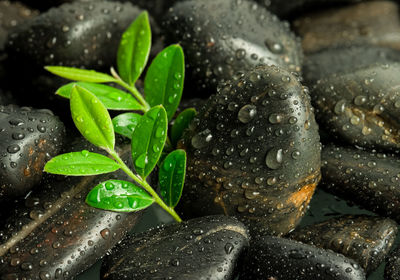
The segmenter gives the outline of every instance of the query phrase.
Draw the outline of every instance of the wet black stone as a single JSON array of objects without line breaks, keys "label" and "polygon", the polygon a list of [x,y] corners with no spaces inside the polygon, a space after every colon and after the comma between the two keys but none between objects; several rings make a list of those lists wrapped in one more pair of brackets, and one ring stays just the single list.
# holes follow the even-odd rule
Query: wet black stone
[{"label": "wet black stone", "polygon": [[323,179],[320,185],[321,187],[337,196],[342,197],[371,211],[386,217],[389,217],[400,223],[400,169],[399,167],[400,161],[399,157],[393,155],[361,150],[356,148],[337,146],[331,144],[325,146],[322,151],[322,166],[321,170]]},{"label": "wet black stone", "polygon": [[317,121],[330,135],[332,139],[367,148],[398,153],[400,150],[400,117],[398,113],[400,106],[400,93],[398,90],[400,83],[400,78],[397,74],[400,69],[400,63],[396,63],[392,62],[387,64],[374,64],[364,67],[359,68],[355,65],[348,67],[346,71],[333,74],[327,76],[310,88],[311,95],[313,104],[316,110],[316,117]]},{"label": "wet black stone", "polygon": [[311,10],[320,9],[329,7],[338,6],[350,3],[356,3],[364,0],[288,0],[284,1],[280,0],[256,0],[260,5],[264,5],[268,10],[277,15],[283,18],[289,18],[298,16],[298,15]]},{"label": "wet black stone", "polygon": [[297,16],[292,25],[294,30],[302,39],[302,46],[305,54],[313,53],[328,48],[343,46],[366,45],[372,45],[392,48],[400,50],[399,30],[400,26],[399,5],[394,1],[365,1],[349,5],[344,5],[329,9],[325,9]]},{"label": "wet black stone", "polygon": [[[100,259],[130,231],[140,218],[143,211],[132,213],[119,213],[93,208],[84,203],[88,192],[99,183],[109,179],[128,179],[123,172],[118,171],[113,173],[96,176],[82,177],[47,175],[42,184],[33,190],[28,197],[15,203],[7,221],[0,229],[0,274],[3,279],[32,279],[36,280],[51,279],[75,279],[76,276],[90,267]],[[90,151],[103,153],[81,138],[69,147],[69,151],[80,151],[85,148]],[[122,144],[117,151],[123,159],[130,161],[130,144]],[[25,270],[21,265],[28,262],[32,266],[32,270]]]},{"label": "wet black stone", "polygon": [[236,81],[226,83],[217,93],[209,98],[185,133],[182,141],[178,145],[186,150],[188,156],[185,188],[178,209],[185,218],[219,214],[236,216],[249,227],[251,233],[256,235],[264,233],[279,235],[285,234],[296,226],[305,212],[320,177],[320,147],[318,129],[314,119],[307,88],[301,86],[297,77],[284,70],[277,67],[260,66],[244,75]]},{"label": "wet black stone", "polygon": [[101,270],[102,279],[183,279],[212,279],[216,280],[233,279],[238,263],[239,256],[248,245],[249,237],[245,226],[233,218],[222,216],[210,216],[184,222],[180,224],[174,224],[153,229],[149,231],[128,237],[120,244],[104,259]]},{"label": "wet black stone", "polygon": [[128,3],[109,2],[105,1],[83,2],[78,1],[73,3],[68,3],[52,9],[29,21],[19,26],[9,35],[6,49],[12,61],[20,62],[24,60],[24,65],[40,69],[47,65],[59,65],[79,67],[94,69],[108,68],[114,64],[119,43],[123,32],[141,11],[136,7]]},{"label": "wet black stone", "polygon": [[330,220],[298,229],[288,235],[287,237],[307,244],[314,245],[321,248],[332,250],[354,260],[365,270],[370,273],[376,269],[385,258],[391,249],[397,234],[397,225],[393,220],[385,218],[362,215],[356,216],[346,215],[341,217]]},{"label": "wet black stone", "polygon": [[384,273],[385,280],[399,280],[400,278],[400,247],[397,247],[396,249],[392,251],[386,260],[385,272]]},{"label": "wet black stone", "polygon": [[192,98],[199,91],[204,96],[209,96],[215,89],[218,83],[236,76],[239,72],[243,73],[260,64],[277,65],[290,71],[300,72],[300,68],[302,60],[302,51],[298,40],[290,30],[288,24],[281,21],[262,7],[253,2],[245,0],[241,1],[231,0],[208,0],[204,1],[186,1],[176,3],[169,11],[162,26],[166,35],[166,42],[171,43],[180,42],[185,52],[188,78],[193,82]]},{"label": "wet black stone", "polygon": [[252,241],[250,249],[246,253],[243,267],[240,279],[246,280],[273,279],[298,280],[320,279],[329,280],[347,280],[366,279],[364,272],[357,263],[341,255],[328,250],[321,249],[314,246],[287,239],[266,236],[259,239]]},{"label": "wet black stone", "polygon": [[22,24],[26,21],[38,15],[38,12],[30,9],[26,6],[16,1],[1,1],[0,4],[0,50],[3,50],[5,45],[8,33],[18,26]]},{"label": "wet black stone", "polygon": [[50,110],[44,109],[33,109],[26,107],[18,107],[13,104],[8,106],[0,106],[0,152],[1,156],[0,161],[0,200],[8,199],[11,197],[22,195],[26,193],[41,180],[44,164],[52,157],[57,155],[60,151],[64,142],[65,132],[64,125]]},{"label": "wet black stone", "polygon": [[365,45],[361,45],[359,46],[328,48],[316,53],[305,56],[303,68],[303,73],[304,83],[311,87],[316,84],[320,80],[329,77],[330,75],[344,73],[353,71],[355,66],[360,68],[369,66],[376,63],[382,65],[394,62],[400,62],[400,51],[395,50],[388,48]]}]

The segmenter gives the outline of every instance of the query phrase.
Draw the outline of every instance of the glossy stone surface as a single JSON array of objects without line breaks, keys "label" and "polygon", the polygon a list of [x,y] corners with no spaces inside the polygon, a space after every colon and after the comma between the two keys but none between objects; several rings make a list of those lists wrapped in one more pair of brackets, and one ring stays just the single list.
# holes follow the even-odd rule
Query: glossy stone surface
[{"label": "glossy stone surface", "polygon": [[243,73],[259,64],[278,65],[290,71],[300,72],[302,57],[302,51],[298,40],[290,30],[288,24],[279,20],[276,16],[270,13],[264,8],[251,1],[221,0],[206,0],[204,1],[190,1],[178,2],[171,8],[166,16],[163,26],[167,43],[173,43],[180,42],[185,52],[188,78],[192,81],[193,94],[201,91],[200,95],[209,96],[215,89],[218,83],[224,81],[232,79],[238,72]]},{"label": "glossy stone surface", "polygon": [[259,239],[252,241],[251,247],[246,254],[244,262],[243,271],[240,279],[248,280],[271,279],[300,280],[318,279],[331,280],[346,280],[365,279],[364,272],[357,263],[339,254],[295,241],[276,237],[265,236]]},{"label": "glossy stone surface", "polygon": [[313,104],[316,110],[316,119],[323,129],[329,132],[331,139],[371,149],[376,149],[382,151],[398,152],[400,147],[400,116],[398,113],[400,106],[400,93],[398,90],[400,83],[400,78],[397,74],[400,69],[400,63],[390,63],[388,64],[374,64],[364,67],[359,68],[355,65],[343,72],[336,73],[328,76],[321,80],[310,89]]},{"label": "glossy stone surface", "polygon": [[393,1],[367,1],[357,4],[333,8],[320,11],[301,16],[293,22],[293,27],[296,32],[302,39],[302,45],[305,53],[312,53],[328,47],[347,46],[351,46],[357,44],[367,44],[385,47],[389,47],[400,50],[400,21],[398,4]]},{"label": "glossy stone surface", "polygon": [[73,3],[68,3],[51,9],[30,21],[19,26],[10,34],[7,44],[7,51],[11,60],[22,61],[31,67],[42,68],[46,65],[61,65],[96,69],[107,68],[114,65],[116,54],[122,33],[140,12],[138,8],[126,3],[110,2],[106,1],[84,2],[77,1]]},{"label": "glossy stone surface", "polygon": [[304,83],[310,87],[314,86],[316,84],[321,80],[335,74],[339,74],[348,72],[352,72],[355,68],[367,67],[376,64],[382,65],[389,64],[393,62],[400,62],[400,52],[396,50],[388,48],[369,45],[356,45],[354,46],[346,47],[328,48],[312,54],[305,56],[303,68],[303,73]]},{"label": "glossy stone surface", "polygon": [[64,142],[65,130],[63,123],[50,110],[44,109],[34,109],[26,107],[20,107],[13,105],[7,106],[0,106],[0,152],[2,156],[0,160],[0,201],[25,194],[41,180],[44,166],[51,157],[55,156],[60,152]]},{"label": "glossy stone surface", "polygon": [[210,216],[191,220],[182,223],[159,227],[127,238],[113,250],[111,254],[104,259],[101,271],[102,279],[114,280],[121,279],[211,279],[217,280],[233,279],[239,256],[248,245],[249,237],[246,229],[243,224],[232,218],[223,216]]},{"label": "glossy stone surface", "polygon": [[345,215],[341,217],[333,219],[320,223],[304,227],[296,230],[288,235],[287,237],[307,244],[314,245],[321,248],[332,250],[354,260],[365,270],[369,273],[375,270],[384,259],[391,249],[397,234],[397,225],[393,220],[385,218],[362,215],[358,216]]},{"label": "glossy stone surface", "polygon": [[[101,210],[90,207],[85,203],[85,198],[89,190],[100,182],[110,179],[121,178],[126,178],[120,170],[115,173],[97,176],[83,177],[72,177],[58,176],[49,180],[36,189],[25,199],[14,205],[13,213],[1,229],[0,250],[0,275],[6,279],[71,279],[88,268],[101,258],[131,230],[141,216],[141,212],[126,214]],[[91,146],[80,141],[71,151],[79,151],[83,149],[94,150]],[[128,158],[130,154],[130,145],[126,145],[119,151],[122,158]]]},{"label": "glossy stone surface", "polygon": [[320,143],[316,125],[306,88],[302,87],[295,76],[280,68],[263,66],[252,70],[238,80],[227,84],[211,97],[201,109],[184,136],[180,146],[186,149],[188,157],[185,187],[179,208],[185,217],[192,217],[217,214],[222,214],[236,216],[250,228],[253,235],[263,233],[282,235],[293,229],[301,219],[312,196],[320,175]]},{"label": "glossy stone surface", "polygon": [[400,223],[400,184],[399,171],[400,159],[394,155],[365,151],[350,147],[342,147],[331,144],[324,147],[322,151],[322,178],[321,187],[338,196],[343,197],[371,211],[386,217],[389,217]]}]

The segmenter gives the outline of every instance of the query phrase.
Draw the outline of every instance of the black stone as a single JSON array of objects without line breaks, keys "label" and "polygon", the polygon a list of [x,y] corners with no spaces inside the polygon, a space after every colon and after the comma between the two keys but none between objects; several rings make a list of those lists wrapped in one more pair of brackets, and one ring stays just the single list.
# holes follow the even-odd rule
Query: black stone
[{"label": "black stone", "polygon": [[287,237],[307,244],[314,245],[321,248],[332,250],[356,261],[368,274],[376,269],[385,258],[391,249],[397,234],[397,225],[393,220],[385,218],[362,215],[356,216],[346,215],[344,216],[301,228],[296,230],[288,235]]},{"label": "black stone", "polygon": [[397,247],[396,249],[392,251],[386,260],[386,264],[384,274],[384,279],[387,280],[399,280],[400,278],[400,247]]},{"label": "black stone", "polygon": [[265,236],[257,240],[252,241],[251,247],[246,253],[242,272],[240,278],[244,280],[275,279],[296,280],[323,279],[324,280],[350,280],[366,279],[364,272],[357,263],[339,254],[295,241],[276,237]]},{"label": "black stone", "polygon": [[210,216],[184,222],[180,224],[165,225],[140,234],[131,236],[126,239],[120,244],[104,259],[101,270],[102,279],[112,280],[127,279],[209,279],[217,280],[232,279],[236,270],[239,256],[248,245],[249,237],[245,226],[233,218],[222,216]]},{"label": "black stone", "polygon": [[173,43],[180,42],[185,52],[188,78],[193,82],[193,93],[199,92],[204,96],[209,96],[215,89],[218,83],[224,81],[232,79],[239,72],[243,73],[260,64],[277,65],[290,71],[300,72],[300,68],[302,60],[302,51],[298,40],[290,30],[288,24],[281,21],[262,7],[253,2],[245,0],[241,1],[231,0],[206,0],[202,1],[186,1],[176,3],[169,11],[163,25],[167,43]]},{"label": "black stone", "polygon": [[366,67],[376,63],[382,65],[394,62],[400,62],[400,51],[395,50],[388,48],[365,45],[361,45],[359,46],[328,48],[316,53],[305,56],[303,68],[303,73],[304,83],[311,87],[316,84],[320,80],[329,77],[330,75],[344,73],[353,71],[355,66],[359,68]]},{"label": "black stone", "polygon": [[244,75],[236,81],[227,83],[214,95],[209,98],[185,133],[179,146],[185,149],[188,156],[185,188],[178,209],[186,217],[195,217],[208,215],[223,214],[237,217],[250,228],[252,235],[266,233],[276,235],[286,234],[296,226],[305,212],[320,177],[320,147],[318,131],[306,87],[301,86],[296,77],[285,70],[276,67],[260,66]]},{"label": "black stone", "polygon": [[322,151],[322,158],[323,164],[321,170],[323,179],[320,185],[327,191],[383,216],[393,218],[396,222],[400,222],[400,180],[399,176],[400,170],[400,161],[399,157],[389,154],[365,151],[351,147],[336,146],[331,144],[324,147]]},{"label": "black stone", "polygon": [[356,64],[348,68],[346,72],[341,72],[330,75],[322,79],[310,89],[313,104],[316,111],[316,118],[318,122],[330,135],[332,139],[371,149],[376,149],[381,151],[400,152],[400,139],[399,135],[400,121],[400,116],[398,113],[400,106],[400,92],[397,90],[400,85],[400,78],[397,74],[400,70],[400,63],[390,63],[386,64],[374,64],[364,67],[358,68]]},{"label": "black stone", "polygon": [[2,156],[0,160],[0,200],[25,194],[34,186],[39,183],[45,163],[52,157],[57,155],[60,151],[64,142],[65,132],[64,125],[50,110],[44,109],[33,109],[26,107],[19,107],[12,105],[7,106],[0,106],[0,152]]},{"label": "black stone", "polygon": [[122,33],[139,14],[141,10],[129,3],[110,2],[106,1],[84,2],[68,3],[52,9],[17,27],[8,37],[7,52],[11,60],[17,62],[23,62],[24,65],[40,69],[47,65],[59,65],[99,69],[105,68],[109,71],[109,67],[115,65],[116,55]]}]

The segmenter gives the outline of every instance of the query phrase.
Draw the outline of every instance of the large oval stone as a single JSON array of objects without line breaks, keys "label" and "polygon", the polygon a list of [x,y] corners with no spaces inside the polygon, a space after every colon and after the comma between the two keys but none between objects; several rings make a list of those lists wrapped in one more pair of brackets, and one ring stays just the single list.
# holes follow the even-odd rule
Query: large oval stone
[{"label": "large oval stone", "polygon": [[105,1],[87,2],[76,1],[72,3],[67,3],[52,9],[19,26],[9,36],[7,44],[7,52],[11,59],[41,69],[47,65],[59,65],[90,68],[95,69],[108,68],[114,64],[118,47],[122,33],[141,11],[129,3],[123,3]]},{"label": "large oval stone", "polygon": [[233,279],[236,271],[240,255],[248,245],[249,237],[245,226],[233,218],[222,216],[210,216],[187,221],[182,223],[159,227],[146,232],[128,237],[120,244],[104,259],[101,270],[102,279],[112,280],[127,279],[208,279],[218,280]]},{"label": "large oval stone", "polygon": [[320,177],[320,147],[318,131],[307,91],[292,74],[278,67],[261,66],[247,73],[237,81],[229,82],[207,101],[206,105],[202,107],[186,133],[180,146],[186,149],[188,156],[186,182],[182,199],[179,205],[181,212],[187,217],[191,217],[218,214],[233,215],[249,226],[253,234],[265,233],[281,235],[293,229],[301,219],[313,194]]},{"label": "large oval stone", "polygon": [[290,30],[288,24],[280,21],[276,16],[270,13],[264,8],[251,1],[221,0],[207,0],[203,1],[186,1],[176,3],[169,11],[166,17],[164,28],[168,43],[180,42],[185,52],[186,57],[188,78],[193,82],[193,91],[201,92],[208,97],[214,90],[219,82],[229,80],[239,72],[243,73],[260,64],[277,65],[290,71],[300,71],[302,59],[302,52],[298,40]]}]

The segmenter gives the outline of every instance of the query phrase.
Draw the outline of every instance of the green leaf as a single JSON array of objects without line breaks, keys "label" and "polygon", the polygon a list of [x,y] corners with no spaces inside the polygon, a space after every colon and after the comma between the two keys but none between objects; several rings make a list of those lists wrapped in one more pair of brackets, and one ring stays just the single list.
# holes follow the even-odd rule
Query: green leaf
[{"label": "green leaf", "polygon": [[79,82],[75,83],[70,83],[59,88],[56,93],[61,96],[66,98],[70,98],[71,92],[74,85],[78,85],[83,88],[93,93],[103,104],[107,109],[114,110],[143,110],[143,106],[130,94],[123,91],[110,86],[99,84],[83,82]]},{"label": "green leaf", "polygon": [[72,117],[75,124],[78,129],[85,138],[94,145],[103,149],[112,151],[114,150],[115,138],[112,121],[106,108],[96,96],[86,89],[85,89],[77,85],[73,87],[71,94],[70,103]]},{"label": "green leaf", "polygon": [[84,150],[79,152],[73,152],[60,155],[53,158],[47,162],[44,168],[44,171],[54,174],[74,176],[84,176],[95,175],[113,172],[120,168],[118,164],[113,160],[103,155]]},{"label": "green leaf", "polygon": [[174,208],[178,203],[181,197],[183,189],[185,177],[186,165],[186,154],[184,150],[175,150],[168,155],[164,160],[161,166],[159,173],[159,182],[161,195],[168,206]]},{"label": "green leaf", "polygon": [[181,112],[175,120],[175,121],[171,129],[171,141],[174,146],[176,146],[178,141],[180,140],[182,136],[184,131],[189,125],[196,115],[197,113],[195,109],[193,108],[188,108]]},{"label": "green leaf", "polygon": [[134,113],[125,113],[117,116],[112,120],[114,127],[115,132],[119,134],[129,138],[130,139],[132,139],[132,134],[135,128],[139,122],[142,116],[138,114]]},{"label": "green leaf", "polygon": [[120,77],[131,86],[137,81],[147,63],[150,52],[151,44],[151,30],[147,12],[142,12],[123,34],[119,47],[117,55],[117,64]]},{"label": "green leaf", "polygon": [[144,83],[144,89],[146,100],[152,106],[159,105],[163,105],[167,111],[168,119],[171,120],[180,102],[182,94],[184,81],[184,72],[185,70],[184,55],[182,48],[178,45],[171,45],[158,54],[151,64],[147,72]]},{"label": "green leaf", "polygon": [[160,157],[164,147],[167,135],[167,128],[168,122],[165,109],[161,106],[156,106],[151,109],[143,116],[134,130],[132,137],[131,148],[132,146],[132,157],[136,172],[143,178],[147,177],[156,165]]},{"label": "green leaf", "polygon": [[102,73],[91,70],[80,69],[71,67],[57,66],[48,66],[44,68],[50,72],[61,77],[72,80],[77,81],[89,82],[94,83],[100,83],[115,82],[116,80],[115,78],[107,74]]},{"label": "green leaf", "polygon": [[124,212],[129,212],[138,211],[147,208],[154,202],[154,198],[149,195],[146,191],[130,182],[119,180],[109,180],[99,184],[90,191],[86,198],[86,203],[93,207],[111,211]]}]

